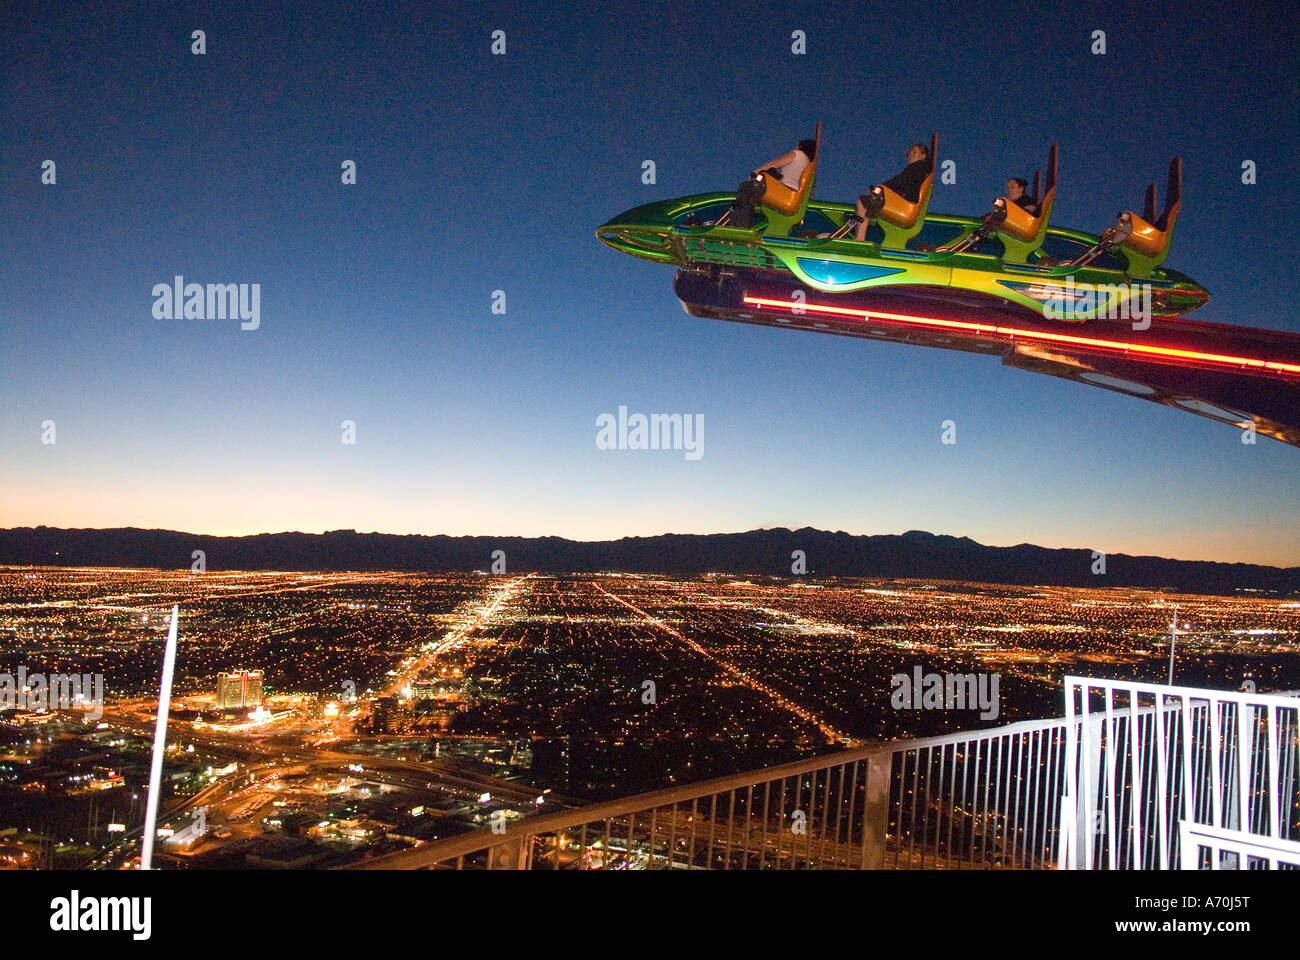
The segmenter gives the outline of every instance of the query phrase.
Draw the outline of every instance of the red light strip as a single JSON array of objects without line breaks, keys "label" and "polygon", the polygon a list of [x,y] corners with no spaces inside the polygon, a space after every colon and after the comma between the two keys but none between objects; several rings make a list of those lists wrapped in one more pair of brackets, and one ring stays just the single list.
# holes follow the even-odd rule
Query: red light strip
[{"label": "red light strip", "polygon": [[987,333],[1126,352],[1133,352],[1174,359],[1181,359],[1266,370],[1300,375],[1300,364],[1295,364],[1141,344],[1105,340],[1017,328],[925,317],[921,317],[794,301],[744,296],[743,303],[766,307],[798,308],[806,312],[847,316],[868,320],[873,318],[980,333]]}]

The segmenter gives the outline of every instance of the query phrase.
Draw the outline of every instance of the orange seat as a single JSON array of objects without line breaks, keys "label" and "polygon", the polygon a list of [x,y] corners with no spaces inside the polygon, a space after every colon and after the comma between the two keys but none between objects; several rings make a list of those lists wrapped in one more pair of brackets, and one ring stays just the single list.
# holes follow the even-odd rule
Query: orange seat
[{"label": "orange seat", "polygon": [[1148,257],[1157,257],[1165,253],[1176,221],[1181,199],[1181,158],[1175,156],[1170,165],[1165,209],[1159,218],[1155,218],[1155,184],[1148,187],[1144,217],[1130,211],[1125,211],[1132,224],[1132,232],[1122,245]]},{"label": "orange seat", "polygon": [[820,122],[818,122],[815,135],[814,157],[801,174],[800,181],[797,189],[793,189],[774,177],[764,176],[765,189],[759,204],[774,210],[786,216],[793,216],[799,212],[802,204],[810,199],[818,162],[820,158]]},{"label": "orange seat", "polygon": [[1036,236],[1040,218],[1034,216],[1016,203],[1005,198],[998,198],[1005,206],[1006,218],[998,228],[1021,240],[1028,242]]},{"label": "orange seat", "polygon": [[804,170],[801,176],[798,190],[794,190],[772,176],[765,176],[765,189],[761,201],[762,206],[769,207],[787,215],[794,215],[810,190],[815,176],[816,160],[813,160]]},{"label": "orange seat", "polygon": [[878,218],[905,229],[913,227],[928,208],[928,201],[931,194],[936,166],[937,132],[932,135],[932,142],[929,155],[930,172],[919,188],[917,202],[909,201],[885,185],[878,185],[884,196],[885,204],[876,214]]},{"label": "orange seat", "polygon": [[1043,230],[1051,214],[1057,182],[1057,145],[1053,144],[1049,150],[1047,184],[1045,193],[1039,194],[1041,170],[1035,172],[1033,196],[1038,200],[1040,214],[1035,216],[1015,202],[1000,196],[995,203],[1000,203],[1006,212],[1005,218],[998,228],[999,234],[1006,234],[1024,243],[1041,244]]}]

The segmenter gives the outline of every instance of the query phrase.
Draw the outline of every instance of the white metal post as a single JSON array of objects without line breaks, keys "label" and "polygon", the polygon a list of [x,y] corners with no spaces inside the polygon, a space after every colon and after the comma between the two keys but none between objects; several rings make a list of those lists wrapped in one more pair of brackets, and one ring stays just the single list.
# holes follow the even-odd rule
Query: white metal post
[{"label": "white metal post", "polygon": [[164,656],[157,716],[156,721],[141,859],[141,869],[150,870],[156,830],[158,804],[165,748],[166,732],[177,642],[178,606],[173,606],[172,614]]}]

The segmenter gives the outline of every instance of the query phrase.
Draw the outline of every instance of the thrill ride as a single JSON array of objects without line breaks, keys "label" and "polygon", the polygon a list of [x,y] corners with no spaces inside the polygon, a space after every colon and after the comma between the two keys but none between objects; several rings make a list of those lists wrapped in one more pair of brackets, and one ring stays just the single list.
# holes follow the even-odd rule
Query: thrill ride
[{"label": "thrill ride", "polygon": [[1125,211],[1099,236],[1050,225],[1058,183],[1056,145],[1048,151],[1045,182],[1035,173],[1036,212],[1000,196],[982,218],[930,212],[938,149],[937,135],[932,137],[928,173],[915,202],[879,185],[864,240],[854,239],[855,206],[816,200],[812,195],[821,156],[819,123],[814,155],[797,184],[785,184],[769,173],[754,174],[762,195],[751,227],[728,226],[736,193],[709,193],[644,205],[622,213],[596,230],[601,242],[638,258],[678,266],[673,288],[687,313],[695,316],[788,327],[1001,355],[1004,363],[1128,393],[1249,429],[1300,447],[1300,335],[1189,320],[1183,316],[1208,301],[1210,293],[1186,275],[1165,267],[1182,198],[1181,159],[1170,162],[1164,208],[1158,213],[1155,183],[1148,186],[1143,213]]}]

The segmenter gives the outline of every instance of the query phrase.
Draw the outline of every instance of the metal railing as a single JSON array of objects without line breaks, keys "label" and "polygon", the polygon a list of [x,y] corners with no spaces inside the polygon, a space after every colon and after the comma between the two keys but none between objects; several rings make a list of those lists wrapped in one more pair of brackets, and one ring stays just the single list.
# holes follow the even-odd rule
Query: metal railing
[{"label": "metal railing", "polygon": [[[1065,838],[1058,861],[1063,868],[1160,869],[1209,862],[1200,850],[1208,847],[1213,870],[1231,864],[1287,866],[1295,864],[1300,818],[1300,700],[1285,695],[1219,691],[1118,681],[1065,677],[1067,733],[1065,792],[1059,835]],[[1198,849],[1183,851],[1185,827],[1192,827]],[[1263,857],[1257,851],[1271,844],[1275,856]]]},{"label": "metal railing", "polygon": [[[1173,866],[1295,866],[1300,835],[1300,701],[1284,695],[1244,694],[1066,677],[1066,717],[928,738],[867,745],[843,752],[517,821],[497,833],[488,827],[354,864],[354,869],[934,869],[1169,868]],[[1188,826],[1196,849],[1182,849]]]},{"label": "metal railing", "polygon": [[486,828],[358,863],[360,869],[706,869],[739,870],[826,869],[1028,869],[1054,866],[1064,772],[1065,720],[1053,719],[916,740],[889,742],[514,822],[497,834]]}]

